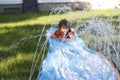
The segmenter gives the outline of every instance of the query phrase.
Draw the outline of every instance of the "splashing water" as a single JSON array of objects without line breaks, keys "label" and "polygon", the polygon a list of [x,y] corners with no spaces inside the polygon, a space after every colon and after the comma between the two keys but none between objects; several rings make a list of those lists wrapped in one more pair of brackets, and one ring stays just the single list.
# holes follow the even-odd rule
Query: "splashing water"
[{"label": "splashing water", "polygon": [[[90,19],[86,21],[83,21],[80,17],[84,15],[78,13],[82,11],[78,11],[77,13],[78,14],[71,12],[75,10],[73,10],[69,7],[64,6],[62,7],[53,8],[50,13],[45,25],[44,25],[39,38],[36,50],[35,52],[33,61],[30,74],[29,80],[31,80],[33,76],[34,71],[39,60],[40,60],[40,56],[42,56],[41,60],[41,64],[45,56],[46,46],[48,41],[46,40],[45,40],[41,49],[39,49],[40,45],[41,38],[43,37],[43,33],[46,29],[46,25],[49,21],[50,20],[50,16],[53,16],[54,14],[55,20],[51,25],[51,27],[57,27],[57,23],[59,22],[56,22],[59,15],[66,14],[66,17],[63,18],[69,19],[72,25],[72,29],[73,27],[76,33],[80,36],[88,47],[98,52],[100,52],[106,56],[114,65],[117,69],[118,70],[120,71],[120,63],[119,65],[120,57],[120,28],[118,28],[117,30],[116,27],[116,26],[110,22],[111,17],[109,18],[103,18],[94,16]],[[118,19],[120,23],[120,21],[120,16]],[[40,66],[40,71],[41,69],[41,65]],[[120,27],[120,25],[119,23],[119,27]]]},{"label": "splashing water", "polygon": [[119,62],[120,57],[119,53],[120,54],[120,30],[116,29],[118,30],[115,30],[115,26],[112,23],[108,22],[109,18],[108,19],[93,17],[93,18],[87,21],[87,25],[85,24],[83,23],[85,22],[80,23],[82,22],[77,22],[76,24],[77,32],[84,40],[87,46],[91,47],[94,50],[101,52],[113,63],[114,63],[114,64],[117,68],[118,69],[120,70],[120,66]]}]

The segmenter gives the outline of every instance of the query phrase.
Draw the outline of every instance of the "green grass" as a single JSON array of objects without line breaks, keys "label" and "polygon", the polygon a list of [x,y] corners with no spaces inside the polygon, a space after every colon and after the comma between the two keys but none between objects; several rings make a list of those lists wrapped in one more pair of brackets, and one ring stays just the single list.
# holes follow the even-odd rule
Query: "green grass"
[{"label": "green grass", "polygon": [[[69,20],[73,19],[73,14],[79,19],[85,20],[89,19],[93,16],[96,16],[106,18],[110,16],[113,16],[113,19],[109,20],[112,22],[117,26],[118,26],[118,16],[120,16],[120,11],[115,9],[113,10],[95,10],[83,12],[80,12],[76,11],[71,13],[71,15],[66,14],[62,14],[58,16],[52,15],[48,17],[48,12],[30,13],[25,13],[7,14],[0,14],[0,80],[28,80],[31,67],[33,58],[37,43],[38,39],[38,37],[33,39],[30,39],[21,43],[16,51],[16,49],[11,49],[12,45],[16,45],[19,42],[21,38],[25,37],[29,37],[29,35],[36,35],[40,34],[43,27],[46,23],[47,21],[47,27],[49,27],[51,23],[55,22],[55,23],[59,21],[59,20],[63,18],[67,18]],[[33,78],[35,79],[38,73],[39,65],[38,63],[36,70],[35,70]],[[40,43],[40,47],[41,47],[45,39],[44,35]],[[115,27],[118,28],[120,27]]]}]

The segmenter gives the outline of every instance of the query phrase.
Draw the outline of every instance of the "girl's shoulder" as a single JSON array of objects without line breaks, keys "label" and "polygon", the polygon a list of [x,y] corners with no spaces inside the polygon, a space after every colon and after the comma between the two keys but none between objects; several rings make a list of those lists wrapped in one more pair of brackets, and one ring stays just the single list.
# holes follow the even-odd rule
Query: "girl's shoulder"
[{"label": "girl's shoulder", "polygon": [[74,33],[74,29],[73,28],[69,28],[67,32],[67,34]]},{"label": "girl's shoulder", "polygon": [[63,34],[60,30],[56,30],[54,33],[54,35],[58,38],[62,38],[64,36],[64,32]]},{"label": "girl's shoulder", "polygon": [[71,32],[74,32],[74,29],[72,28],[70,28]]},{"label": "girl's shoulder", "polygon": [[72,28],[69,29],[72,31],[74,31],[74,29]]}]

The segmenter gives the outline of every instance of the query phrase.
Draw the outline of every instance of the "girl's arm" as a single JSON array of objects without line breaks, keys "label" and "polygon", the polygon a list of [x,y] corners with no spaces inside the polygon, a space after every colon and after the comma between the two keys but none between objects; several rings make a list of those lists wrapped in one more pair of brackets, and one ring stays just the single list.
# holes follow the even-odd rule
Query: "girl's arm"
[{"label": "girl's arm", "polygon": [[55,36],[57,35],[53,34],[52,33],[51,38],[53,38],[59,40],[60,40],[62,39]]},{"label": "girl's arm", "polygon": [[53,35],[52,33],[51,38],[57,38],[54,33]]}]

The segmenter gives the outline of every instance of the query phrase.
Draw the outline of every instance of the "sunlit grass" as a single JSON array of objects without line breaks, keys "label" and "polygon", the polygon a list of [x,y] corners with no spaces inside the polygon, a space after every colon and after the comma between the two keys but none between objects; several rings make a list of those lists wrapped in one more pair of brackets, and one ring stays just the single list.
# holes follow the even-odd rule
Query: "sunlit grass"
[{"label": "sunlit grass", "polygon": [[33,62],[32,61],[34,54],[30,53],[28,54],[24,53],[20,53],[15,56],[9,57],[9,58],[4,60],[1,62],[0,63],[0,71],[1,75],[2,75],[4,76],[0,76],[0,79],[3,80],[1,79],[7,80],[11,80],[9,79],[13,80],[11,79],[15,80],[14,79],[20,80],[23,79],[23,80],[27,79],[28,80],[28,77],[30,72],[30,68],[32,64],[29,62]]},{"label": "sunlit grass", "polygon": [[30,54],[19,54],[13,57],[11,57],[2,61],[2,63],[0,63],[0,74],[4,69],[7,73],[7,70],[9,73],[9,69],[10,65],[11,67],[18,63],[18,64],[28,60],[31,60],[33,58],[34,54],[28,53]]},{"label": "sunlit grass", "polygon": [[[36,24],[39,25],[43,25],[47,23],[48,24],[50,24],[54,22],[57,22],[61,19],[65,18],[69,20],[73,19],[75,17],[79,19],[81,18],[82,19],[89,18],[93,16],[101,16],[105,17],[112,16],[116,16],[120,14],[120,10],[119,10],[113,9],[115,10],[96,10],[83,12],[81,11],[75,11],[69,14],[70,15],[66,14],[67,13],[58,16],[52,15],[48,17],[48,15],[42,16],[34,17],[34,15],[30,14],[28,14],[29,16],[33,16],[30,20],[29,18],[24,20],[24,18],[22,21],[12,22],[12,21],[8,23],[7,22],[3,23],[0,23],[0,27],[13,27],[20,26],[31,25],[31,26]],[[14,16],[13,14],[13,20],[14,18],[15,17],[19,16],[19,15],[20,14]],[[41,13],[36,13],[36,15],[39,15]],[[25,15],[27,15],[26,13],[24,16],[20,16],[21,17],[25,17]],[[9,15],[4,15],[7,16]],[[7,21],[7,18],[6,19]]]}]

